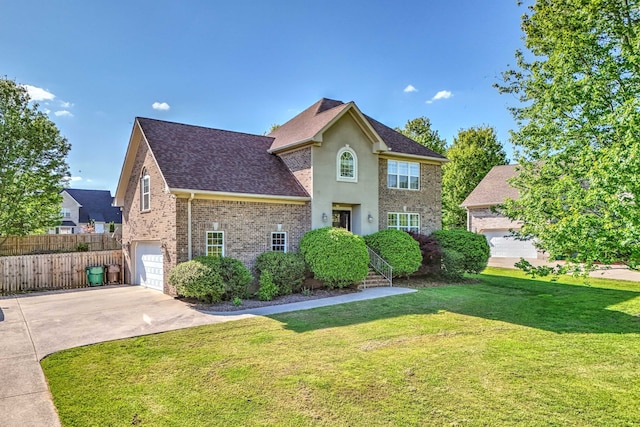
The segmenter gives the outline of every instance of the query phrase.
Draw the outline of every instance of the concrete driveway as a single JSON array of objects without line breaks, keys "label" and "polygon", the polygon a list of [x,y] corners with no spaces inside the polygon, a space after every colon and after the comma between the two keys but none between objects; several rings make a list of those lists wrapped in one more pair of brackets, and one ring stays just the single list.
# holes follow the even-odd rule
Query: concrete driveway
[{"label": "concrete driveway", "polygon": [[[631,270],[627,267],[623,265],[613,265],[609,266],[603,266],[599,269],[590,273],[590,277],[632,281],[640,282],[640,272]],[[520,258],[503,258],[491,257],[488,262],[488,266],[515,269],[514,264],[520,260]],[[551,262],[545,259],[535,259],[530,258],[526,259],[534,266],[544,266],[542,265],[554,266],[558,264],[564,264],[564,261],[555,261]]]},{"label": "concrete driveway", "polygon": [[235,313],[203,313],[190,308],[187,304],[156,291],[137,286],[124,285],[26,295],[0,298],[0,427],[40,427],[59,426],[60,424],[39,360],[47,355],[60,350],[89,344],[189,327],[235,320],[248,317],[298,310],[413,292],[414,290],[399,288],[371,288],[358,293],[295,304],[289,304]]}]

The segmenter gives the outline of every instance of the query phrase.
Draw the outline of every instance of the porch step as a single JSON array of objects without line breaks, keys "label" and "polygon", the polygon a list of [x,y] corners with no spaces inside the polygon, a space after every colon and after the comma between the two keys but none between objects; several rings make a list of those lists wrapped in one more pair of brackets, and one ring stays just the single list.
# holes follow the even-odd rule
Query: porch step
[{"label": "porch step", "polygon": [[387,279],[370,268],[368,274],[361,284],[357,288],[363,288],[378,287],[389,286],[389,283]]}]

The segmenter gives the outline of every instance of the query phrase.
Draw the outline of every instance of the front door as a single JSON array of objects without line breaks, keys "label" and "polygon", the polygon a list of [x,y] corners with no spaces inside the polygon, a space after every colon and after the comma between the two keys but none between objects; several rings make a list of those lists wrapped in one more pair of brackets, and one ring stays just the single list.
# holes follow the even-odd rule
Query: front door
[{"label": "front door", "polygon": [[332,227],[339,227],[344,228],[351,231],[351,211],[345,210],[333,210],[332,217]]}]

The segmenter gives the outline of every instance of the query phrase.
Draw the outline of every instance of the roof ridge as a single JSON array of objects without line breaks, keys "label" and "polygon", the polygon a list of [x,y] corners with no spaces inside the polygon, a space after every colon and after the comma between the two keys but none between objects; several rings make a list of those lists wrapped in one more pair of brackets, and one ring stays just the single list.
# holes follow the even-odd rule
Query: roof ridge
[{"label": "roof ridge", "polygon": [[147,120],[175,125],[212,130],[230,133],[264,138],[273,139],[273,138],[266,135],[261,135],[252,133],[223,129],[199,125],[183,123],[172,121],[156,119],[146,117],[136,116],[136,120],[140,119]]}]

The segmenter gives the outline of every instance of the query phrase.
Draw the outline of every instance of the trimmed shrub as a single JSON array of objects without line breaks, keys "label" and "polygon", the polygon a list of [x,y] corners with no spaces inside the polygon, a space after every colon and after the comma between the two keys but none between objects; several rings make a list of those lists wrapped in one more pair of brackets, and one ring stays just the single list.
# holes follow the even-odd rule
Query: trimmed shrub
[{"label": "trimmed shrub", "polygon": [[441,274],[446,278],[450,280],[458,280],[463,279],[465,270],[465,258],[464,254],[452,249],[444,249],[442,257],[442,267]]},{"label": "trimmed shrub", "polygon": [[267,270],[260,275],[259,281],[260,287],[258,292],[258,296],[261,301],[270,301],[278,295],[278,288],[274,282],[271,274]]},{"label": "trimmed shrub", "polygon": [[[219,262],[220,274],[225,287],[224,300],[232,300],[235,298],[246,298],[248,291],[248,287],[253,279],[251,273],[241,261],[230,257],[221,257]],[[211,259],[215,257],[207,257]]]},{"label": "trimmed shrub", "polygon": [[384,229],[364,237],[365,243],[377,254],[390,264],[393,269],[393,277],[406,276],[413,273],[419,269],[422,263],[422,256],[418,242],[411,237],[407,232],[401,230],[391,229]]},{"label": "trimmed shrub", "polygon": [[450,230],[438,230],[431,235],[436,238],[440,247],[444,250],[451,249],[456,251],[464,256],[464,271],[468,273],[479,273],[486,268],[490,254],[490,249],[488,244],[484,235],[475,233],[460,229],[454,229]]},{"label": "trimmed shrub", "polygon": [[206,303],[218,302],[225,291],[223,282],[219,270],[219,259],[211,257],[199,257],[192,260],[181,263],[172,269],[169,275],[169,283],[175,287],[178,294],[183,296],[196,298]]},{"label": "trimmed shrub", "polygon": [[409,232],[413,239],[417,241],[422,255],[422,263],[418,271],[419,274],[426,275],[440,275],[442,264],[442,251],[435,237],[424,234]]},{"label": "trimmed shrub", "polygon": [[339,288],[349,286],[364,279],[368,272],[368,252],[363,238],[354,234],[343,228],[325,227],[307,232],[302,238],[300,244],[300,250],[316,279],[323,281],[330,288],[335,287]]},{"label": "trimmed shrub", "polygon": [[274,282],[278,288],[279,295],[287,295],[295,292],[299,292],[305,279],[306,265],[302,254],[298,253],[287,253],[276,251],[268,251],[259,255],[256,259],[255,267],[259,277],[264,272],[269,272]]}]

